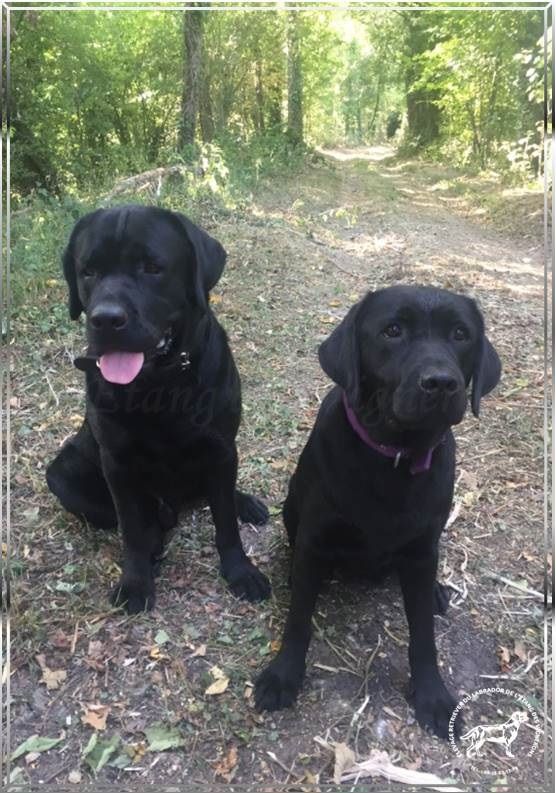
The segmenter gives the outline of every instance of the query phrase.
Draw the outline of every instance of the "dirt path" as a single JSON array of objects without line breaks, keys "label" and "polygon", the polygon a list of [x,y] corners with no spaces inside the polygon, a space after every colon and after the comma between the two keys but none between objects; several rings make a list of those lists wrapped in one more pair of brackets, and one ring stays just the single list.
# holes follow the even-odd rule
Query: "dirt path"
[{"label": "dirt path", "polygon": [[[262,185],[249,208],[214,222],[211,229],[229,251],[229,264],[214,299],[216,313],[228,331],[244,383],[244,419],[240,436],[241,484],[267,498],[273,521],[265,530],[242,529],[246,547],[274,582],[274,600],[258,607],[236,602],[217,578],[211,524],[205,509],[184,517],[159,581],[157,608],[151,615],[132,618],[108,610],[106,592],[118,577],[119,540],[87,531],[57,508],[42,482],[42,470],[61,440],[78,421],[82,408],[82,380],[69,364],[72,344],[79,349],[80,337],[46,340],[40,350],[20,349],[24,364],[17,378],[14,408],[14,533],[21,537],[14,552],[19,569],[13,618],[19,633],[13,653],[12,748],[32,734],[63,738],[56,747],[28,761],[17,759],[17,780],[66,782],[71,771],[90,782],[93,777],[83,754],[97,715],[106,716],[106,729],[98,731],[101,747],[114,740],[109,762],[97,773],[100,782],[130,783],[254,783],[260,791],[281,783],[331,783],[331,755],[314,741],[315,736],[348,743],[361,758],[380,748],[400,765],[470,782],[488,770],[497,779],[527,780],[531,788],[542,781],[542,754],[512,762],[497,749],[488,751],[483,769],[476,772],[446,744],[421,732],[405,699],[407,680],[407,630],[398,588],[393,582],[378,589],[332,582],[319,601],[306,685],[293,711],[259,716],[253,709],[250,683],[276,647],[285,615],[287,555],[279,513],[286,485],[329,383],[318,366],[316,348],[364,291],[398,282],[435,284],[478,297],[485,312],[489,334],[503,359],[504,377],[494,396],[485,400],[480,422],[470,417],[458,428],[458,480],[454,518],[442,542],[441,579],[455,586],[452,608],[437,623],[439,653],[445,678],[458,697],[509,677],[513,689],[543,711],[542,602],[518,587],[542,590],[543,473],[543,301],[542,226],[536,213],[520,237],[504,235],[478,222],[448,186],[446,170],[389,159],[389,150],[337,150],[290,180]],[[158,723],[185,743],[182,748],[149,752],[149,728]],[[225,693],[213,697],[205,695],[215,665],[231,680]],[[67,673],[56,688],[47,691],[36,655],[50,669]],[[367,691],[371,699],[355,725],[349,726]],[[62,283],[52,299],[63,300]]]}]

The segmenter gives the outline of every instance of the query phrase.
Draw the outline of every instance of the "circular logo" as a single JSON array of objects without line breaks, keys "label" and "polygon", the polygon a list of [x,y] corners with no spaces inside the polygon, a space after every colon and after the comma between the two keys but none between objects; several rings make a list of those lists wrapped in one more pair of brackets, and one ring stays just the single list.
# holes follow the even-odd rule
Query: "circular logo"
[{"label": "circular logo", "polygon": [[[538,751],[542,730],[539,715],[525,696],[507,688],[499,687],[488,687],[479,689],[465,696],[457,705],[452,713],[449,724],[449,739],[452,749],[461,759],[465,759],[468,766],[481,773],[495,775],[499,771],[492,768],[493,755],[516,760],[515,766],[505,765],[505,771],[518,770],[517,761],[522,758],[532,756]],[[464,717],[464,725],[458,742],[456,737],[455,726]]]}]

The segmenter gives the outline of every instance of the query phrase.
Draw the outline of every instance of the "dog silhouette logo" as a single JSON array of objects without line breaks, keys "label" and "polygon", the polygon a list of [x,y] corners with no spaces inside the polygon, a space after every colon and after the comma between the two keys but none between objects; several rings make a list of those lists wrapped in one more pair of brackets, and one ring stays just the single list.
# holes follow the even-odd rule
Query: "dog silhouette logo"
[{"label": "dog silhouette logo", "polygon": [[[496,756],[505,762],[505,773],[519,772],[521,765],[517,760],[529,758],[538,753],[540,748],[540,741],[543,731],[539,715],[529,699],[523,694],[501,686],[493,686],[479,689],[466,694],[453,710],[449,724],[449,741],[454,752],[463,763],[462,767],[468,770],[472,769],[482,774],[493,775],[499,774]],[[462,734],[458,737],[456,723],[463,724]]]},{"label": "dog silhouette logo", "polygon": [[511,750],[512,745],[516,739],[521,725],[529,720],[528,714],[523,711],[514,711],[508,719],[503,723],[487,725],[477,725],[461,736],[461,741],[469,744],[466,750],[466,756],[470,758],[481,756],[481,750],[486,742],[503,745],[507,757],[514,757]]}]

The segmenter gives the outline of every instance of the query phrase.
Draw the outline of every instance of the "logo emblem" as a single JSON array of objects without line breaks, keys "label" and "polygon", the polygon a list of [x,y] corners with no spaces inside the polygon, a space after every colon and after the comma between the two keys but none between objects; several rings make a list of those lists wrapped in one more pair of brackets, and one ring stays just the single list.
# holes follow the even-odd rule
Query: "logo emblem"
[{"label": "logo emblem", "polygon": [[[542,730],[538,713],[526,697],[510,689],[499,687],[481,688],[466,696],[458,703],[451,716],[449,724],[449,740],[453,750],[467,765],[484,774],[494,774],[499,773],[492,766],[492,752],[503,757],[517,760],[527,757],[531,757],[538,751]],[[458,744],[455,737],[454,726],[459,715],[464,718],[465,727]],[[518,770],[517,762],[513,768],[507,767],[507,771]]]}]

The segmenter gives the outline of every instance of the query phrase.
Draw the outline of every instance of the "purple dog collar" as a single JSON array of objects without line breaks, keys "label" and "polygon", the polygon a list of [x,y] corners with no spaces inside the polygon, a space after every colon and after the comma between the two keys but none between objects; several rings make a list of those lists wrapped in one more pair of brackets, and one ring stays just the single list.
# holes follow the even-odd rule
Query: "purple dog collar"
[{"label": "purple dog collar", "polygon": [[408,458],[411,460],[409,470],[412,475],[418,474],[429,470],[431,466],[433,451],[444,441],[444,437],[433,447],[428,449],[422,454],[415,456],[412,450],[404,447],[384,445],[373,440],[359,421],[355,413],[349,404],[345,392],[343,392],[343,403],[348,421],[352,428],[361,440],[368,446],[382,455],[395,460],[394,467],[397,467],[401,458]]}]

